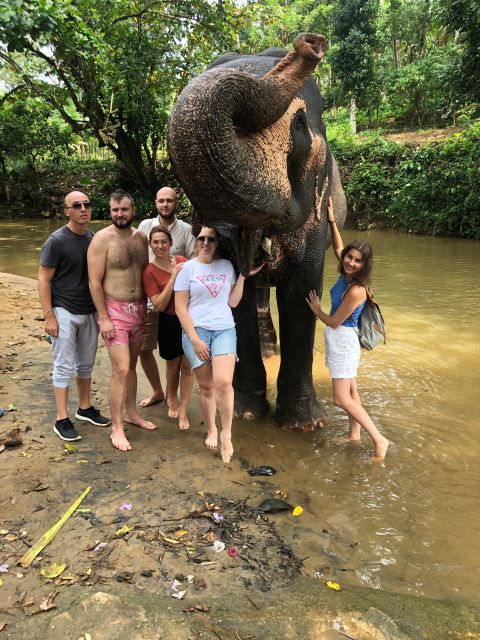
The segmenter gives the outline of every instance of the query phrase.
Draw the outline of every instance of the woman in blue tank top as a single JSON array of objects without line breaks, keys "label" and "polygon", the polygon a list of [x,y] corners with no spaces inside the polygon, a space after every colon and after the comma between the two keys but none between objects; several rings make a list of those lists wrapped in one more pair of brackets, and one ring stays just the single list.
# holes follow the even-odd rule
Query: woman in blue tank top
[{"label": "woman in blue tank top", "polygon": [[338,269],[340,276],[330,291],[332,304],[329,315],[323,311],[316,291],[310,291],[307,303],[319,319],[326,325],[325,330],[326,355],[324,360],[329,370],[332,380],[333,402],[348,413],[350,426],[349,435],[343,442],[360,443],[361,427],[365,429],[372,439],[374,446],[373,459],[377,461],[383,460],[389,445],[388,440],[381,434],[361,403],[356,381],[357,371],[360,359],[360,345],[358,337],[358,320],[367,298],[366,289],[370,283],[372,267],[372,248],[368,242],[357,240],[350,243],[345,247],[336,224],[331,197],[328,203],[328,221],[330,226],[333,248],[339,263]]}]

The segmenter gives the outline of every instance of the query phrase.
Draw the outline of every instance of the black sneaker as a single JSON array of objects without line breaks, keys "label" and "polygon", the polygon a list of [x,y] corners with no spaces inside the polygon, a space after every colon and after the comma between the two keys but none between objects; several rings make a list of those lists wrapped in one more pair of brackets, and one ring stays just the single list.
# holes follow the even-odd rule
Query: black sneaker
[{"label": "black sneaker", "polygon": [[75,415],[76,418],[83,421],[87,421],[97,426],[107,426],[111,423],[110,419],[100,414],[100,411],[93,406],[91,406],[87,409],[83,409],[79,408]]},{"label": "black sneaker", "polygon": [[53,430],[62,440],[70,442],[73,441],[81,440],[81,436],[79,434],[75,429],[70,419],[67,416],[67,418],[56,421]]}]

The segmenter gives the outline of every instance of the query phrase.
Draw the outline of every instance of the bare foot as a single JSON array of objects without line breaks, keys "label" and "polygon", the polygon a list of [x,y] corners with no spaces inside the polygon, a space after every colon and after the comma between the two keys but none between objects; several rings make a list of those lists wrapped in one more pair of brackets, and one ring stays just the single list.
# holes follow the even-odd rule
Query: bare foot
[{"label": "bare foot", "polygon": [[125,414],[123,419],[126,422],[147,430],[152,430],[157,429],[157,426],[153,423],[142,418],[139,414],[134,413],[132,414]]},{"label": "bare foot", "polygon": [[372,461],[379,462],[383,461],[385,457],[390,443],[386,438],[382,438],[380,442],[375,445],[375,449],[374,454],[371,458]]},{"label": "bare foot", "polygon": [[165,400],[165,396],[163,392],[159,393],[160,392],[154,392],[153,394],[146,398],[140,401],[139,405],[142,407],[148,407],[164,401]]},{"label": "bare foot", "polygon": [[119,450],[124,452],[132,450],[132,447],[126,437],[122,426],[118,428],[112,428],[111,439],[113,446]]},{"label": "bare foot", "polygon": [[205,442],[205,446],[209,449],[213,450],[217,449],[218,443],[218,435],[216,427],[215,427],[214,431],[210,431],[210,429],[207,433],[207,436]]},{"label": "bare foot", "polygon": [[221,449],[221,453],[222,459],[225,464],[229,463],[232,457],[234,451],[231,440],[231,435],[226,436],[222,434],[220,435]]},{"label": "bare foot", "polygon": [[339,445],[345,444],[349,444],[360,445],[361,440],[359,439],[361,438],[346,437],[342,437],[344,438],[338,438],[334,440],[334,444]]},{"label": "bare foot", "polygon": [[188,416],[186,412],[182,412],[178,411],[179,426],[180,430],[188,430],[190,427]]}]

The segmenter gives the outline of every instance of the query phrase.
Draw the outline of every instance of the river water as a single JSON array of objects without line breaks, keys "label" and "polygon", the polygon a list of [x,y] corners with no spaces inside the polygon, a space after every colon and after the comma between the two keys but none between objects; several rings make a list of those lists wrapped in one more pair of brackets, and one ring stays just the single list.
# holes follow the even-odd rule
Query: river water
[{"label": "river water", "polygon": [[[305,511],[289,531],[301,548],[307,575],[335,574],[339,580],[424,597],[478,603],[480,551],[479,537],[480,523],[479,497],[480,475],[478,399],[480,395],[480,289],[478,285],[479,243],[474,241],[416,236],[390,232],[344,233],[345,240],[366,236],[374,248],[374,293],[380,303],[388,329],[388,344],[362,356],[358,387],[364,404],[376,423],[392,443],[385,462],[381,465],[369,463],[370,441],[364,434],[360,448],[335,444],[335,440],[347,433],[346,416],[332,405],[329,377],[324,365],[323,326],[318,323],[315,351],[314,378],[318,395],[324,403],[329,422],[327,428],[309,435],[279,431],[272,418],[235,425],[236,458],[243,464],[270,464],[278,470],[274,485],[287,493],[289,501],[303,506]],[[0,223],[0,270],[35,278],[41,244],[57,225],[49,221],[27,220]],[[278,355],[267,360],[270,398],[274,400]],[[330,250],[326,262],[325,291],[336,279],[334,255]]]}]

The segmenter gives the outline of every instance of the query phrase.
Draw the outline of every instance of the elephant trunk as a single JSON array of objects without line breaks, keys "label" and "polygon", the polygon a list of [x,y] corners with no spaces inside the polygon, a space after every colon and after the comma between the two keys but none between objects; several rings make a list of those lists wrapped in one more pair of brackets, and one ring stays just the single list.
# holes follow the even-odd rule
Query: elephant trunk
[{"label": "elephant trunk", "polygon": [[[325,41],[323,37],[312,34],[299,34],[294,43],[294,48],[268,73],[262,78],[234,69],[211,69],[192,81],[180,95],[173,109],[169,127],[168,144],[171,160],[179,181],[196,210],[200,221],[214,224],[221,221],[243,227],[256,228],[281,226],[284,218],[288,216],[287,206],[291,196],[291,189],[287,173],[287,157],[291,146],[289,124],[281,121],[289,110],[301,108],[303,101],[294,97],[324,55]],[[286,159],[279,164],[280,153]]]}]

